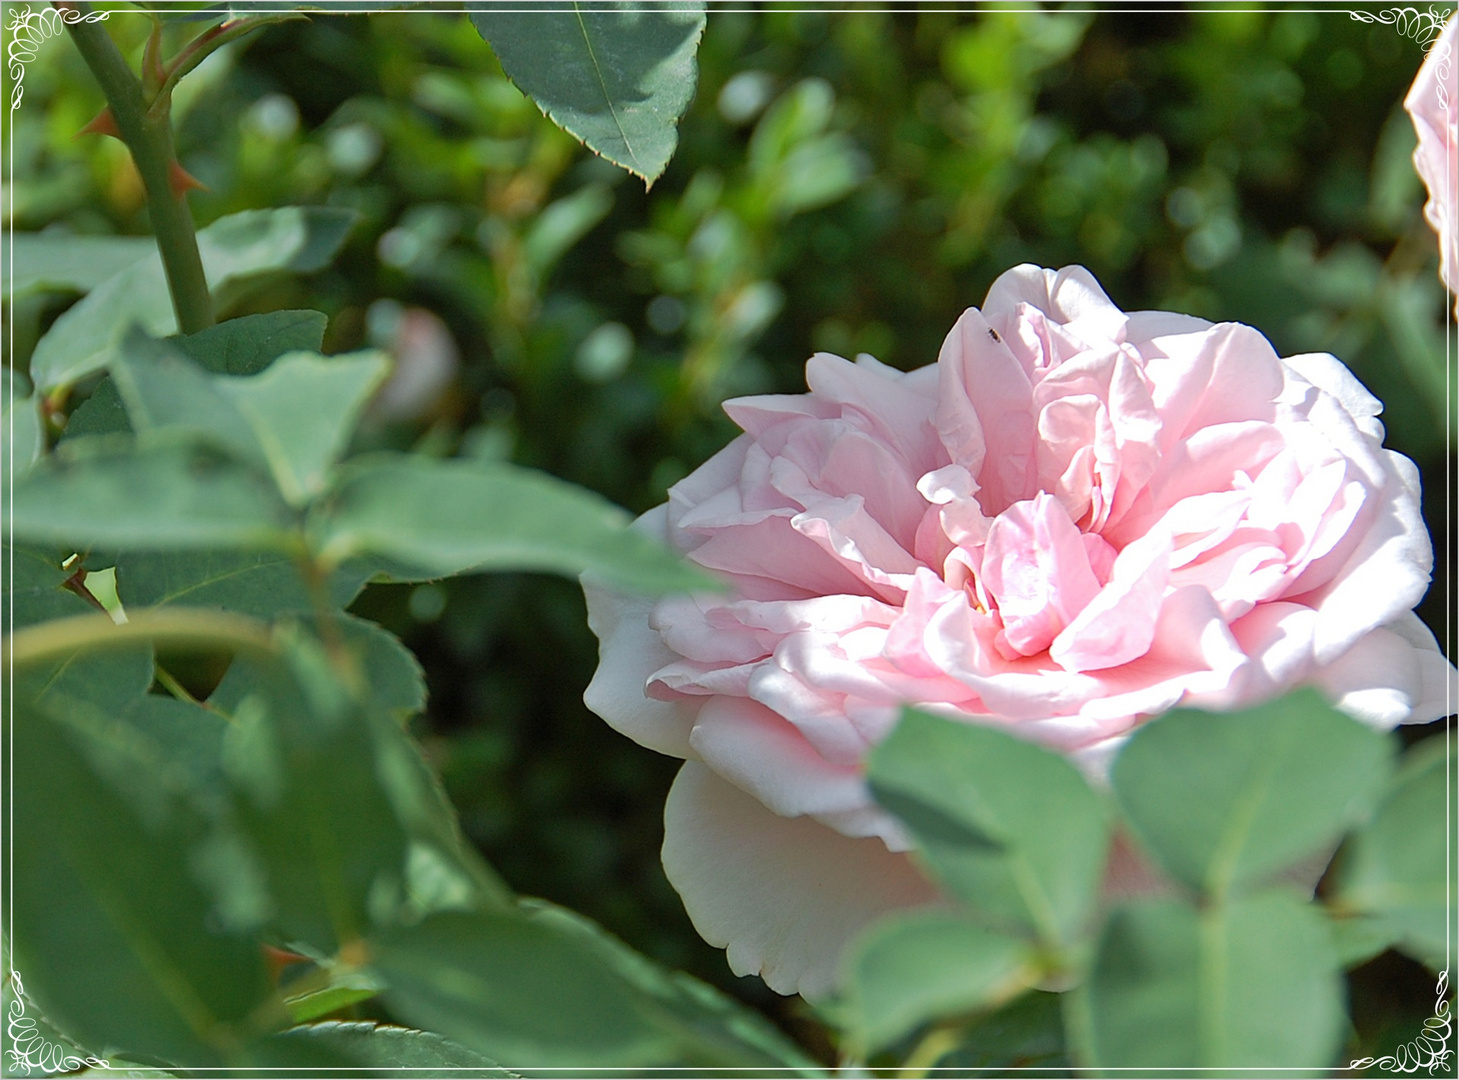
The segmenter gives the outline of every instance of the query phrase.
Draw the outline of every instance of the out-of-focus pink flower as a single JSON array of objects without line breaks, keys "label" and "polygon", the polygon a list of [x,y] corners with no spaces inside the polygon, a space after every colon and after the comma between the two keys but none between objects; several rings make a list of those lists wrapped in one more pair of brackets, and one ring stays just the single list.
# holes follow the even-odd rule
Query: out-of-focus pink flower
[{"label": "out-of-focus pink flower", "polygon": [[402,308],[389,301],[380,301],[371,308],[372,322],[380,323],[372,336],[395,357],[395,365],[391,375],[372,402],[372,414],[376,419],[391,422],[415,419],[427,413],[450,387],[459,366],[459,349],[447,325],[429,310],[417,307]]},{"label": "out-of-focus pink flower", "polygon": [[727,949],[736,973],[759,972],[774,990],[818,996],[833,987],[841,947],[882,912],[937,899],[905,854],[909,842],[896,821],[871,801],[862,777],[866,752],[889,732],[903,703],[1013,732],[1069,754],[1096,778],[1131,729],[1176,705],[1231,708],[1315,683],[1341,708],[1380,729],[1446,714],[1453,671],[1412,609],[1427,589],[1431,559],[1414,464],[1381,446],[1380,405],[1333,356],[1279,357],[1257,330],[1164,312],[1121,312],[1085,269],[1020,266],[997,279],[982,309],[968,309],[947,336],[936,364],[903,374],[872,360],[817,354],[806,365],[810,394],[740,398],[724,406],[745,433],[669,492],[669,500],[638,523],[730,583],[730,595],[629,599],[588,586],[589,621],[601,640],[601,661],[585,700],[614,727],[649,747],[686,760],[666,804],[665,869],[704,938]]},{"label": "out-of-focus pink flower", "polygon": [[1450,19],[1440,35],[1429,48],[1426,58],[1404,102],[1416,129],[1418,141],[1414,154],[1415,167],[1427,186],[1429,197],[1424,209],[1425,216],[1440,238],[1441,277],[1452,293],[1459,289],[1459,236],[1456,232],[1456,214],[1459,210],[1459,97],[1456,93],[1455,47],[1459,37],[1459,15]]}]

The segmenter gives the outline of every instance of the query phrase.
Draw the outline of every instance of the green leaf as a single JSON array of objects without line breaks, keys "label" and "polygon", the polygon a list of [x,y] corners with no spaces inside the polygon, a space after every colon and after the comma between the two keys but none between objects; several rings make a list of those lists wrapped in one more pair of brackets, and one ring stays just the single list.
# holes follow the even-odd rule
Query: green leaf
[{"label": "green leaf", "polygon": [[1023,995],[1004,1007],[963,1028],[958,1044],[937,1061],[938,1075],[965,1076],[996,1076],[1010,1074],[1072,1076],[1066,1048],[1061,994],[1033,991]]},{"label": "green leaf", "polygon": [[423,1028],[436,1031],[494,1060],[539,1068],[584,1065],[632,1067],[672,1062],[675,1041],[644,1017],[641,999],[592,948],[575,936],[514,913],[443,913],[433,915],[416,925],[383,931],[373,942],[374,965],[390,986],[383,998],[391,1014]]},{"label": "green leaf", "polygon": [[[360,13],[365,9],[355,0],[238,0],[179,0],[172,5],[178,10],[156,12],[165,21],[207,21],[238,18],[252,14],[325,12]],[[418,6],[424,0],[406,0],[400,2],[391,1],[381,6],[387,11]]]},{"label": "green leaf", "polygon": [[1342,967],[1351,968],[1364,963],[1382,953],[1393,944],[1397,936],[1395,928],[1387,921],[1381,918],[1358,915],[1332,919],[1330,927],[1335,954]]},{"label": "green leaf", "polygon": [[435,1033],[366,1022],[323,1022],[294,1028],[273,1037],[284,1046],[307,1044],[325,1047],[370,1069],[388,1070],[377,1075],[385,1076],[426,1071],[424,1075],[441,1075],[440,1070],[449,1070],[448,1075],[464,1077],[512,1077],[517,1075],[500,1068],[492,1061]]},{"label": "green leaf", "polygon": [[192,703],[156,694],[145,694],[121,718],[128,728],[149,747],[153,760],[165,763],[176,784],[188,786],[210,800],[218,791],[223,778],[222,753],[227,722],[219,713]]},{"label": "green leaf", "polygon": [[1338,1047],[1344,1022],[1342,985],[1325,922],[1314,906],[1286,893],[1272,890],[1201,910],[1180,901],[1151,901],[1117,909],[1110,918],[1085,988],[1092,1031],[1092,1065],[1101,1068],[1320,1069],[1330,1065]]},{"label": "green leaf", "polygon": [[883,919],[854,944],[846,964],[844,1020],[864,1052],[875,1051],[899,1039],[930,1020],[993,1009],[1028,989],[1039,975],[1025,942],[990,932],[957,913],[931,910]]},{"label": "green leaf", "polygon": [[[195,335],[169,337],[166,344],[211,372],[230,375],[248,375],[261,371],[283,353],[297,350],[318,351],[322,343],[327,318],[321,313],[301,310],[252,315],[230,320]],[[61,438],[62,442],[86,435],[130,432],[133,428],[114,379],[106,375],[84,402],[73,411]]]},{"label": "green leaf", "polygon": [[0,288],[0,295],[7,299],[34,291],[45,290],[87,292],[117,273],[133,265],[156,250],[154,240],[149,237],[115,236],[70,236],[61,234],[16,232],[1,245],[15,261],[6,260],[7,273]]},{"label": "green leaf", "polygon": [[39,669],[27,671],[16,678],[16,692],[32,695],[44,705],[55,699],[76,699],[114,715],[129,709],[145,694],[153,679],[154,667],[151,646],[132,644],[121,648],[79,652],[45,670],[44,678],[35,678]]},{"label": "green leaf", "polygon": [[268,891],[277,909],[276,927],[284,939],[307,943],[320,953],[331,954],[368,931],[373,917],[391,920],[403,901],[408,839],[376,777],[375,748],[370,723],[349,692],[334,679],[319,643],[300,631],[289,636],[286,661],[250,661],[258,680],[235,708],[224,741],[223,766],[234,794],[235,816],[262,863]]},{"label": "green leaf", "polygon": [[[424,672],[414,654],[392,633],[376,623],[344,613],[339,618],[344,637],[357,665],[368,674],[372,692],[372,705],[385,711],[400,722],[424,710],[427,696]],[[311,618],[305,621],[318,632],[317,620]]]},{"label": "green leaf", "polygon": [[216,374],[239,376],[252,375],[264,370],[277,358],[289,352],[321,352],[328,317],[322,313],[309,310],[283,310],[239,317],[194,334],[169,339],[181,352],[207,370]]},{"label": "green leaf", "polygon": [[[88,1062],[102,1060],[59,1032],[24,994],[24,980],[21,974],[13,971],[9,962],[7,946],[6,977],[0,984],[0,1010],[7,1019],[7,1033],[10,1037],[5,1062],[7,1077],[44,1077],[81,1068]],[[22,993],[15,993],[18,983]]]},{"label": "green leaf", "polygon": [[605,184],[589,184],[567,196],[548,204],[531,224],[523,239],[522,256],[534,273],[545,278],[563,255],[605,217],[613,205],[612,193]]},{"label": "green leaf", "polygon": [[588,1061],[599,1067],[641,1068],[666,1064],[824,1076],[824,1071],[760,1019],[694,980],[664,972],[577,915],[534,901],[519,912],[434,914],[417,925],[385,931],[371,944],[375,965],[390,986],[383,997],[392,1014],[443,1034],[493,1059],[530,1068],[580,1067]]},{"label": "green leaf", "polygon": [[[334,626],[341,636],[345,650],[355,665],[367,674],[372,692],[372,704],[401,719],[424,710],[427,693],[423,671],[415,657],[396,636],[374,622],[345,613],[337,613]],[[209,699],[209,704],[225,714],[232,714],[246,696],[264,687],[267,679],[260,662],[244,657],[231,665]],[[319,632],[318,621],[311,615],[304,615],[300,621],[315,633]]]},{"label": "green leaf", "polygon": [[1313,690],[1305,689],[1281,699],[1230,714],[1178,709],[1138,730],[1115,761],[1110,775],[1115,794],[1139,839],[1173,876],[1218,898],[1235,886],[1251,884],[1335,843],[1343,831],[1369,811],[1390,768],[1391,744],[1384,736],[1330,708]]},{"label": "green leaf", "polygon": [[[122,1055],[203,1067],[223,1064],[231,1026],[242,1024],[268,992],[267,975],[257,941],[229,930],[215,919],[215,898],[197,881],[192,864],[192,848],[207,830],[208,822],[125,731],[84,703],[57,700],[44,710],[20,700],[13,719],[13,815],[8,823],[15,863],[9,912],[14,921],[13,963],[24,975],[26,991],[49,1018],[84,1044]],[[131,776],[130,790],[117,790],[116,780]]]},{"label": "green leaf", "polygon": [[[327,320],[321,312],[298,310],[251,315],[227,321],[195,334],[166,339],[169,345],[207,370],[217,374],[248,375],[261,371],[282,353],[299,350],[317,352],[321,348]],[[133,430],[122,400],[112,376],[106,376],[71,414],[61,441],[89,434],[121,433]]]},{"label": "green leaf", "polygon": [[384,984],[366,971],[354,969],[345,973],[337,974],[325,988],[285,997],[292,1020],[298,1024],[308,1023],[347,1007],[374,998],[384,989]]},{"label": "green leaf", "polygon": [[[112,276],[60,316],[37,344],[31,359],[32,379],[43,393],[74,382],[107,366],[119,336],[135,322],[152,334],[167,334],[177,328],[159,256],[154,253]],[[230,283],[270,271],[310,272],[325,265],[342,243],[356,216],[349,210],[320,207],[288,207],[269,210],[248,211],[222,218],[197,234],[207,280],[215,293]]]},{"label": "green leaf", "polygon": [[313,511],[312,525],[326,561],[338,563],[351,556],[380,556],[419,568],[424,577],[485,570],[544,570],[575,576],[588,570],[615,586],[633,591],[664,592],[718,587],[712,578],[685,565],[660,545],[628,526],[628,514],[594,494],[541,473],[505,464],[473,460],[444,460],[381,454],[356,460],[340,470],[341,480],[333,498]]},{"label": "green leaf", "polygon": [[508,893],[460,836],[453,811],[415,744],[386,710],[424,693],[413,664],[383,631],[353,618],[339,620],[339,658],[351,665],[360,685],[352,689],[339,681],[318,640],[299,627],[284,627],[286,662],[238,656],[208,703],[233,719],[225,738],[224,761],[238,818],[263,863],[282,936],[329,954],[375,927],[440,909],[505,905]]},{"label": "green leaf", "polygon": [[1451,833],[1454,816],[1451,800],[1456,751],[1437,735],[1408,753],[1402,767],[1389,786],[1372,820],[1350,837],[1340,857],[1332,903],[1337,909],[1371,916],[1398,947],[1438,969],[1453,969],[1455,902],[1459,889],[1455,880]]},{"label": "green leaf", "polygon": [[7,629],[14,629],[70,615],[84,614],[95,610],[80,597],[62,586],[72,574],[60,565],[69,553],[33,546],[6,544],[0,547],[0,562],[4,568],[2,591],[4,609],[12,620]]},{"label": "green leaf", "polygon": [[[439,910],[504,907],[511,901],[511,893],[462,834],[453,807],[440,782],[424,758],[420,746],[403,731],[397,722],[374,725],[377,777],[409,840],[405,871],[402,917],[415,918]],[[383,676],[373,677],[377,704],[388,700]]]},{"label": "green leaf", "polygon": [[[294,557],[274,552],[207,550],[199,551],[121,553],[115,557],[119,594],[129,611],[154,606],[177,605],[218,608],[267,619],[285,614],[308,611],[313,604]],[[369,569],[348,563],[333,575],[328,585],[331,603],[344,608],[357,596],[369,574]]]},{"label": "green leaf", "polygon": [[707,1064],[722,1062],[743,1069],[758,1068],[788,1071],[797,1076],[824,1076],[825,1070],[763,1017],[706,984],[682,972],[670,972],[639,953],[582,915],[540,900],[527,898],[519,901],[519,908],[528,918],[579,939],[636,990],[653,1000],[653,1021],[680,1042],[679,1059]]},{"label": "green leaf", "polygon": [[89,397],[74,409],[59,440],[61,444],[84,436],[126,433],[132,430],[125,406],[114,382],[110,376],[106,376],[96,386]]},{"label": "green leaf", "polygon": [[216,387],[248,423],[285,500],[295,507],[302,507],[323,491],[331,468],[342,453],[368,399],[389,371],[390,360],[381,352],[372,351],[328,358],[301,352],[284,354],[265,371],[250,378],[218,378]]},{"label": "green leaf", "polygon": [[906,823],[936,875],[982,920],[997,928],[1036,933],[1047,944],[1062,948],[1075,942],[1088,930],[1104,865],[1109,833],[1107,808],[1066,758],[996,729],[905,710],[898,726],[868,757],[868,779],[874,798]]},{"label": "green leaf", "polygon": [[0,411],[0,436],[3,436],[6,456],[11,476],[25,472],[45,451],[45,436],[37,401],[33,395],[21,392],[23,381],[7,368],[0,373],[5,385],[3,407]]},{"label": "green leaf", "polygon": [[267,480],[200,447],[161,444],[136,446],[118,436],[100,436],[68,443],[16,481],[11,490],[10,521],[16,538],[27,542],[66,545],[82,552],[91,548],[154,550],[208,547],[280,549],[291,546],[287,512]]},{"label": "green leaf", "polygon": [[303,352],[286,353],[261,372],[250,376],[209,375],[169,342],[155,340],[136,327],[126,335],[110,367],[134,429],[141,433],[170,432],[217,446],[239,460],[268,469],[287,502],[300,508],[324,490],[329,471],[346,443],[368,398],[389,370],[388,357],[375,351],[330,358]]},{"label": "green leaf", "polygon": [[[133,642],[102,649],[77,651],[61,658],[18,669],[8,689],[16,695],[48,706],[55,702],[77,701],[106,715],[117,716],[129,710],[148,690],[155,676],[151,644]],[[96,610],[76,596],[79,610],[69,605],[57,605],[55,616],[91,613]],[[109,631],[110,624],[102,623]]]},{"label": "green leaf", "polygon": [[693,96],[697,77],[695,54],[706,22],[703,3],[544,3],[527,12],[509,5],[466,3],[474,27],[491,45],[508,76],[555,123],[600,154],[651,184],[662,174],[677,145],[676,126]]},{"label": "green leaf", "polygon": [[93,1067],[71,1075],[77,1078],[114,1078],[114,1080],[172,1080],[178,1074],[164,1070],[114,1057],[108,1057],[109,1068]]},{"label": "green leaf", "polygon": [[212,445],[238,460],[263,467],[264,458],[253,428],[230,399],[220,392],[217,378],[200,369],[169,342],[153,338],[134,326],[121,340],[110,365],[112,381],[125,405],[132,429],[141,434],[167,432]]}]

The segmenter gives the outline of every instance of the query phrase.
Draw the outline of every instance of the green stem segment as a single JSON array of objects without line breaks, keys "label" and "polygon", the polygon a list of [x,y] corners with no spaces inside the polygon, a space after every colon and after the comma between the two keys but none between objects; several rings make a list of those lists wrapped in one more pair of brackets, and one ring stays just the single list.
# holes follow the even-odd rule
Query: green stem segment
[{"label": "green stem segment", "polygon": [[83,17],[65,24],[77,47],[103,91],[117,127],[134,160],[146,192],[151,221],[166,274],[180,332],[190,335],[215,324],[213,307],[195,235],[194,225],[184,194],[174,192],[176,162],[168,107],[148,109],[140,79],[134,74],[101,24],[84,20],[90,12],[90,5],[79,1],[63,5]]}]

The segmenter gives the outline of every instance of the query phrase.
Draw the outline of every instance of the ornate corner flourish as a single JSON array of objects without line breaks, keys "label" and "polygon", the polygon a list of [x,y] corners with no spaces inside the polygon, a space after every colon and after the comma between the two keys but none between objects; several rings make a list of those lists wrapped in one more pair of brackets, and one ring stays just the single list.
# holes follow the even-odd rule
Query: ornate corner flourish
[{"label": "ornate corner flourish", "polygon": [[24,993],[20,973],[12,970],[10,977],[13,987],[6,1027],[9,1043],[7,1054],[11,1068],[43,1072],[49,1074],[71,1072],[83,1067],[111,1068],[107,1059],[90,1056],[83,1058],[65,1052],[65,1048],[41,1035],[33,1018],[26,1016],[23,998]]},{"label": "ornate corner flourish", "polygon": [[1452,7],[1446,8],[1431,7],[1427,9],[1406,6],[1389,8],[1376,12],[1349,10],[1348,14],[1352,20],[1366,23],[1392,26],[1402,35],[1417,40],[1427,53],[1439,36],[1447,20],[1453,13]]},{"label": "ornate corner flourish", "polygon": [[61,32],[65,25],[104,21],[109,17],[110,11],[83,13],[73,8],[12,8],[7,51],[9,69],[13,84],[10,108],[12,112],[18,109],[22,100],[25,65],[35,58],[39,44]]},{"label": "ornate corner flourish", "polygon": [[1399,1047],[1394,1053],[1381,1058],[1365,1057],[1352,1060],[1347,1067],[1351,1070],[1364,1069],[1374,1065],[1392,1072],[1411,1074],[1423,1069],[1431,1075],[1449,1064],[1454,1054],[1448,1045],[1451,1034],[1450,1002],[1446,1000],[1448,989],[1448,971],[1440,972],[1436,990],[1436,1003],[1433,1016],[1425,1020],[1422,1031],[1410,1042]]}]

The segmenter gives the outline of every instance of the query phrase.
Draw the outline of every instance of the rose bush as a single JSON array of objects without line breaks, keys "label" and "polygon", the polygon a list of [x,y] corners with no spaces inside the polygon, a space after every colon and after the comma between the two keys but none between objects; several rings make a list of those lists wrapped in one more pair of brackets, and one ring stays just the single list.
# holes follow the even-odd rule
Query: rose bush
[{"label": "rose bush", "polygon": [[936,891],[907,858],[902,828],[870,799],[861,775],[866,752],[889,732],[903,703],[1007,729],[1069,754],[1095,777],[1134,726],[1179,704],[1229,709],[1314,683],[1345,711],[1380,728],[1444,715],[1453,671],[1412,609],[1427,588],[1431,559],[1413,463],[1382,447],[1381,406],[1333,356],[1280,357],[1255,329],[1164,312],[1121,312],[1084,268],[1017,267],[996,280],[982,308],[966,310],[947,337],[936,363],[904,374],[863,355],[857,363],[819,353],[807,363],[808,394],[740,398],[724,405],[744,433],[680,484],[638,524],[727,581],[729,593],[637,601],[586,583],[590,622],[601,641],[600,665],[585,697],[593,711],[645,746],[686,760],[665,806],[664,866],[698,929],[741,974],[755,972],[780,993],[824,994],[834,985],[840,949],[867,922],[890,909],[936,901]]},{"label": "rose bush", "polygon": [[1404,102],[1413,122],[1418,138],[1413,161],[1430,194],[1424,208],[1425,216],[1438,235],[1440,243],[1440,274],[1451,292],[1459,288],[1459,237],[1456,233],[1455,215],[1459,208],[1459,98],[1456,90],[1455,47],[1459,37],[1459,17],[1452,17],[1428,51],[1426,58]]}]

